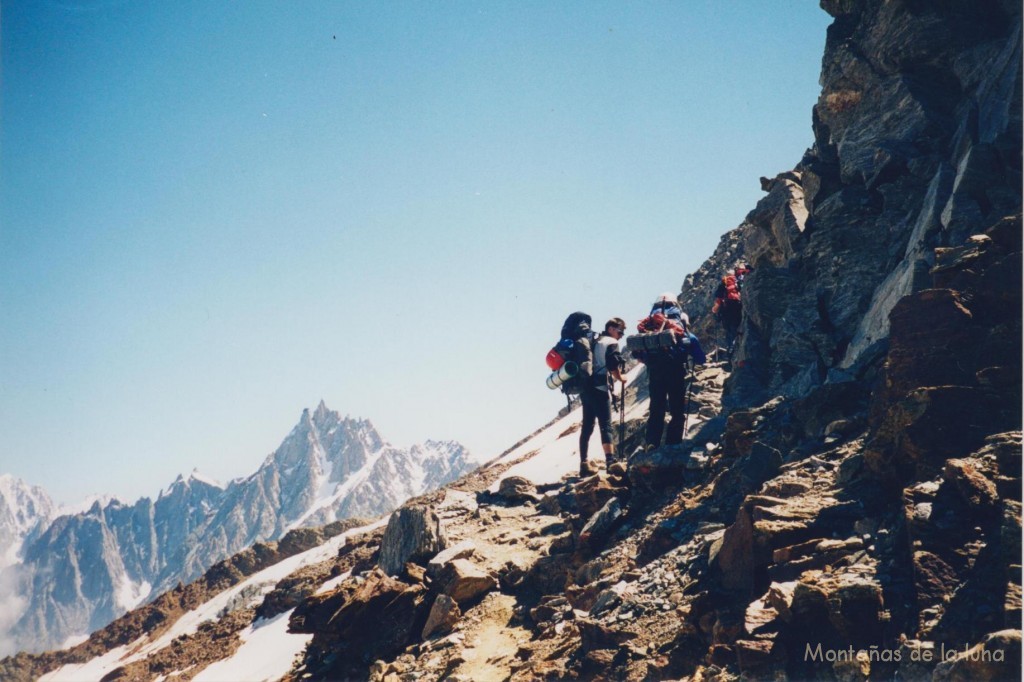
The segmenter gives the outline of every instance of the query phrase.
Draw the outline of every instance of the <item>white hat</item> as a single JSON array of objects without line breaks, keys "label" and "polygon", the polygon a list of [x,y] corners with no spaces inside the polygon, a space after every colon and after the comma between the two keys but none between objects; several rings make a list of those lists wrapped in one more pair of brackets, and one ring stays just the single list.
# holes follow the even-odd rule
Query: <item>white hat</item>
[{"label": "white hat", "polygon": [[678,301],[677,294],[671,292],[667,292],[658,296],[654,302],[653,306],[657,306],[663,303],[670,303],[674,305],[678,305]]}]

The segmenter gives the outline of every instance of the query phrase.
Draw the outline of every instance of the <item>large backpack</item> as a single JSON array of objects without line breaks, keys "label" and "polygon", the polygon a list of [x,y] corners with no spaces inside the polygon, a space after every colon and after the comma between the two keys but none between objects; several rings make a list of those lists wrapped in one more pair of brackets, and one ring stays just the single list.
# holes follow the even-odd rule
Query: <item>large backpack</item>
[{"label": "large backpack", "polygon": [[689,335],[681,321],[668,317],[661,311],[652,314],[640,321],[637,326],[638,334],[626,338],[627,348],[635,358],[643,362],[649,362],[657,358],[680,357],[685,357],[686,351],[682,344],[689,341]]},{"label": "large backpack", "polygon": [[567,395],[579,394],[583,384],[592,371],[592,346],[595,336],[591,329],[592,318],[583,312],[574,312],[566,320],[562,327],[560,339],[548,353],[546,359],[548,367],[553,370],[547,381],[548,388],[559,388]]},{"label": "large backpack", "polygon": [[727,275],[722,278],[722,283],[725,290],[725,295],[724,300],[731,301],[740,301],[740,290],[737,278],[733,275]]}]

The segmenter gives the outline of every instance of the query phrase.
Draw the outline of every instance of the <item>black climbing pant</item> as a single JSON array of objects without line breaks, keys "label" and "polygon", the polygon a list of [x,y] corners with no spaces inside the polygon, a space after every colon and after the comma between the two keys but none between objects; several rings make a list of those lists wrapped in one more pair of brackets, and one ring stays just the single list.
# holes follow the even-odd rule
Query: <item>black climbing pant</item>
[{"label": "black climbing pant", "polygon": [[[681,363],[668,362],[663,364],[648,367],[650,402],[646,433],[646,444],[656,446],[660,445],[663,432],[665,432],[665,445],[674,445],[682,442],[686,407],[686,366]],[[666,432],[664,421],[667,410],[671,417]]]},{"label": "black climbing pant", "polygon": [[602,444],[612,443],[611,402],[609,392],[589,387],[582,390],[580,394],[583,412],[580,436],[580,458],[585,461],[587,457],[589,441],[593,433],[595,419],[598,424]]}]

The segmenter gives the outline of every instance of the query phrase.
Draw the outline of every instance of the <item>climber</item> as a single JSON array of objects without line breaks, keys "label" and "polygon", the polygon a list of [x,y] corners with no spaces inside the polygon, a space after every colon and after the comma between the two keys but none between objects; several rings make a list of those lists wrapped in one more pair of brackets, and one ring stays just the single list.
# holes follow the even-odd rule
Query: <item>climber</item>
[{"label": "climber", "polygon": [[587,459],[590,438],[593,432],[596,418],[607,467],[614,463],[614,456],[611,414],[611,397],[614,392],[614,383],[618,383],[625,387],[625,379],[621,373],[624,363],[619,347],[619,340],[624,336],[626,324],[621,318],[614,317],[606,322],[603,332],[591,342],[593,372],[591,381],[580,387],[580,398],[583,410],[582,425],[580,436],[580,475],[584,476],[593,473]]},{"label": "climber", "polygon": [[[642,333],[671,331],[675,343],[666,348],[657,350],[634,351],[634,356],[648,367],[650,402],[646,431],[646,450],[659,447],[664,432],[666,446],[675,446],[681,443],[684,435],[686,412],[687,383],[691,360],[694,365],[704,364],[706,358],[698,340],[687,328],[689,320],[681,308],[674,294],[666,293],[658,297],[653,304],[649,316],[638,323],[638,330]],[[666,429],[665,422],[666,410],[672,417]]]},{"label": "climber", "polygon": [[741,263],[736,266],[732,272],[724,275],[715,292],[715,301],[712,308],[712,312],[723,327],[726,335],[725,344],[728,357],[731,359],[737,337],[742,315],[741,291],[743,279],[750,270],[747,266]]}]

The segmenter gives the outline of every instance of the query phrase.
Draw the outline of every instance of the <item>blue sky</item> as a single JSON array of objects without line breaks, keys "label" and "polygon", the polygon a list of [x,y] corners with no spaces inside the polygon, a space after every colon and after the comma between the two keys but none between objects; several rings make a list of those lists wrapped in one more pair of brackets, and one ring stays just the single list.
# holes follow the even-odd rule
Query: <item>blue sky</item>
[{"label": "blue sky", "polygon": [[430,438],[461,440],[481,458],[492,457],[552,417],[564,398],[544,387],[544,356],[568,313],[584,309],[596,319],[641,317],[657,293],[675,290],[761,197],[758,178],[792,168],[812,141],[810,124],[828,15],[807,2],[244,2],[14,1],[3,3],[0,40],[0,470],[43,486],[64,503],[98,491],[129,499],[155,494],[178,474],[194,468],[223,480],[251,473],[296,423],[302,410],[324,400],[331,409],[372,420],[391,442],[404,446]]}]

